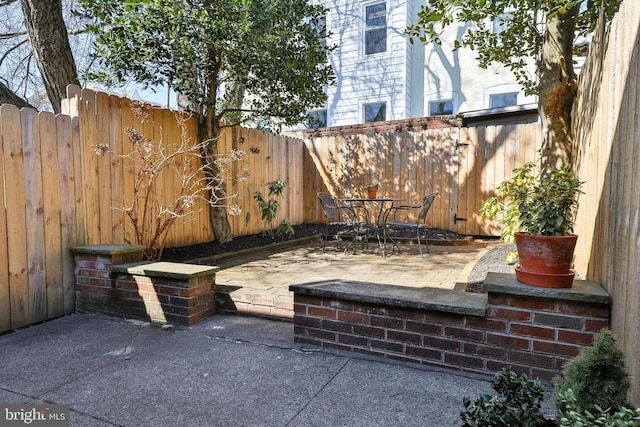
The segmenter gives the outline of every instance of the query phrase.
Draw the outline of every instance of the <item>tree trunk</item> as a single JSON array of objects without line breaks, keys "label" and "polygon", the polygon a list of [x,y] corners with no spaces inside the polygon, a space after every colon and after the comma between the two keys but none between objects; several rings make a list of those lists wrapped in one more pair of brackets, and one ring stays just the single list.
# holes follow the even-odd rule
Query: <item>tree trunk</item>
[{"label": "tree trunk", "polygon": [[66,87],[70,84],[79,85],[76,67],[72,54],[65,24],[62,14],[61,0],[21,0],[22,7],[26,28],[39,69],[42,76],[48,97],[56,113],[61,112],[61,102],[66,96]]},{"label": "tree trunk", "polygon": [[0,83],[0,105],[5,103],[9,104],[13,104],[20,108],[34,108],[30,104],[10,90],[10,89],[1,82]]},{"label": "tree trunk", "polygon": [[571,126],[571,111],[577,91],[577,77],[573,68],[572,53],[574,34],[579,8],[579,4],[563,14],[558,13],[548,19],[540,58],[538,66],[539,90],[539,99],[538,103],[543,137],[541,153],[541,165],[543,171],[560,167],[571,162],[572,143]]},{"label": "tree trunk", "polygon": [[[210,203],[209,214],[210,222],[214,232],[215,241],[222,243],[232,240],[233,236],[231,225],[228,220],[226,207],[224,202],[221,204],[216,202]],[[220,134],[220,129],[218,124],[214,123],[215,119],[208,115],[200,118],[199,135],[200,141],[208,141],[206,145],[207,154],[210,159],[214,159],[218,153],[218,149],[217,140]],[[219,172],[219,168],[215,163],[211,162],[210,167],[204,170],[208,180],[213,180],[214,183],[212,193],[210,197],[212,201],[220,199],[224,200],[226,196],[226,186],[225,182],[217,183],[217,179]]]}]

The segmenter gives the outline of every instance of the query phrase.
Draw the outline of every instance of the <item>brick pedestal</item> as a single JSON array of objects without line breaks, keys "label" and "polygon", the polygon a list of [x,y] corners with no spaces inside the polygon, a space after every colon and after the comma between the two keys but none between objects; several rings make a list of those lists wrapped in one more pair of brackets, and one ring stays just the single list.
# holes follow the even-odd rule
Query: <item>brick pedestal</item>
[{"label": "brick pedestal", "polygon": [[76,310],[83,312],[94,312],[140,318],[157,323],[172,323],[190,325],[202,320],[214,314],[216,309],[215,294],[215,273],[220,269],[216,267],[162,262],[142,262],[143,247],[126,245],[96,245],[72,248],[75,258]]}]

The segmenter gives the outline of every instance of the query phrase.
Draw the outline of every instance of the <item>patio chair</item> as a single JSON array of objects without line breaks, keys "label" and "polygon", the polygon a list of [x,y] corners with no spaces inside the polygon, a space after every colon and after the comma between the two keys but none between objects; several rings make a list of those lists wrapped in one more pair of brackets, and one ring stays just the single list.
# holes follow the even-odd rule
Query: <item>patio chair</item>
[{"label": "patio chair", "polygon": [[[423,256],[420,233],[422,229],[427,227],[425,222],[427,214],[439,192],[433,192],[421,199],[418,203],[414,205],[394,206],[386,210],[384,216],[384,244],[386,245],[387,236],[389,236],[392,243],[400,253],[400,249],[396,241],[390,233],[402,229],[416,229],[416,236],[421,256]],[[398,214],[401,212],[411,214],[417,212],[415,221],[398,221]],[[429,254],[429,248],[427,240],[425,238],[425,246]]]},{"label": "patio chair", "polygon": [[362,227],[356,211],[360,206],[353,206],[344,203],[334,196],[328,193],[317,193],[325,215],[326,224],[325,233],[323,237],[323,252],[325,251],[326,243],[330,235],[329,231],[331,227],[335,229],[335,233],[330,234],[336,238],[336,247],[339,247],[339,242],[342,237],[348,237],[350,241],[345,249],[345,253],[354,242],[363,237],[363,248],[366,241],[366,229]]}]

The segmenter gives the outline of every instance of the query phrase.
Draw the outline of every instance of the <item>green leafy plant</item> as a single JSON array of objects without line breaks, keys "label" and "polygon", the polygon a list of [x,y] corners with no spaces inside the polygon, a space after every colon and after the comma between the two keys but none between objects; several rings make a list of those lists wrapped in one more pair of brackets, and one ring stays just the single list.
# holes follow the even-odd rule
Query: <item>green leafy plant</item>
[{"label": "green leafy plant", "polygon": [[482,206],[480,212],[481,216],[492,220],[500,214],[500,222],[503,226],[501,238],[507,242],[513,242],[516,232],[523,231],[533,235],[562,236],[570,233],[573,229],[573,210],[577,204],[577,197],[581,192],[580,188],[583,183],[572,176],[569,164],[560,169],[552,169],[543,175],[536,171],[535,162],[529,162],[521,167],[513,170],[513,178],[500,184],[497,188],[497,195],[485,201]]},{"label": "green leafy plant", "polygon": [[588,427],[640,427],[640,409],[633,409],[622,406],[618,406],[615,412],[612,408],[602,409],[599,405],[594,405],[594,412],[581,409],[578,405],[576,396],[572,389],[567,389],[557,393],[556,398],[563,408],[563,415],[558,421],[558,425],[562,427],[573,427],[577,426]]},{"label": "green leafy plant", "polygon": [[[294,230],[288,222],[287,220],[283,220],[277,228],[273,226],[273,221],[276,219],[280,204],[277,199],[268,199],[260,192],[256,192],[254,196],[258,204],[261,211],[261,219],[268,224],[268,228],[262,232],[263,234],[268,235],[273,239],[281,235],[289,238],[294,235]],[[267,186],[269,190],[267,197],[272,196],[281,197],[288,185],[287,181],[279,180],[275,180],[267,183]]]},{"label": "green leafy plant", "polygon": [[465,408],[459,415],[464,427],[487,426],[544,426],[547,422],[541,409],[541,404],[543,400],[544,391],[539,381],[530,379],[524,374],[516,374],[509,368],[505,368],[496,375],[491,383],[493,388],[498,393],[495,397],[487,394],[479,394],[474,401],[464,397],[463,403]]},{"label": "green leafy plant", "polygon": [[554,395],[557,414],[561,417],[567,417],[572,407],[567,407],[567,390],[571,389],[575,395],[575,406],[582,411],[588,411],[593,414],[622,406],[627,406],[627,394],[630,388],[630,382],[629,375],[625,367],[624,354],[617,346],[617,340],[614,334],[608,329],[602,329],[594,338],[593,346],[583,349],[580,354],[566,363],[563,368],[563,376],[555,378],[555,391]]}]

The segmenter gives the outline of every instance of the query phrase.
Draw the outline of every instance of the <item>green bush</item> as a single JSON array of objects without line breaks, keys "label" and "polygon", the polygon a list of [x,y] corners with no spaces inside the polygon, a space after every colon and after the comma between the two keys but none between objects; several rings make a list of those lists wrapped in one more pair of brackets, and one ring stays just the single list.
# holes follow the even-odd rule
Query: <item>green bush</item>
[{"label": "green bush", "polygon": [[525,374],[516,374],[509,368],[504,368],[501,372],[497,373],[492,382],[492,387],[498,394],[494,396],[479,394],[473,403],[468,397],[463,400],[465,408],[459,415],[464,427],[487,426],[511,426],[534,427],[547,425],[541,408],[544,392],[540,383],[529,379]]},{"label": "green bush", "polygon": [[559,418],[567,417],[566,394],[569,389],[573,391],[575,398],[575,406],[580,411],[587,411],[593,414],[609,409],[627,405],[627,395],[630,388],[630,382],[629,375],[625,367],[624,354],[617,346],[617,339],[609,329],[602,329],[594,338],[593,346],[583,349],[580,354],[566,363],[563,368],[563,376],[555,378],[555,389],[554,396],[556,412]]},{"label": "green bush", "polygon": [[619,406],[616,412],[612,412],[612,408],[603,409],[596,405],[594,411],[583,410],[578,406],[576,397],[572,389],[568,389],[557,393],[557,403],[560,403],[564,409],[564,415],[560,417],[558,425],[562,427],[640,427],[640,409],[631,409],[623,406]]}]

